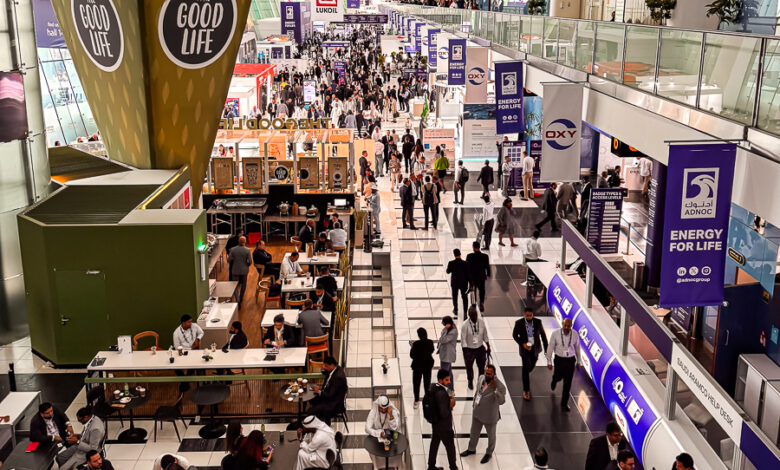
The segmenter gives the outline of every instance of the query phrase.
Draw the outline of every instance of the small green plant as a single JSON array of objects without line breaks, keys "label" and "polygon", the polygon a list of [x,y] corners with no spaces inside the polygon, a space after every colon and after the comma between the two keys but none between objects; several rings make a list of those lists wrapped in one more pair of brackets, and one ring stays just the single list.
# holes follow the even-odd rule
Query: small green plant
[{"label": "small green plant", "polygon": [[645,0],[646,5],[650,11],[651,18],[657,23],[661,23],[665,20],[671,18],[672,11],[676,6],[677,0]]},{"label": "small green plant", "polygon": [[709,17],[714,15],[719,17],[721,23],[729,24],[733,24],[739,21],[741,14],[742,4],[742,0],[715,0],[713,3],[706,5],[707,9],[706,17]]},{"label": "small green plant", "polygon": [[546,10],[546,0],[530,0],[527,2],[528,12],[531,15],[543,15]]}]

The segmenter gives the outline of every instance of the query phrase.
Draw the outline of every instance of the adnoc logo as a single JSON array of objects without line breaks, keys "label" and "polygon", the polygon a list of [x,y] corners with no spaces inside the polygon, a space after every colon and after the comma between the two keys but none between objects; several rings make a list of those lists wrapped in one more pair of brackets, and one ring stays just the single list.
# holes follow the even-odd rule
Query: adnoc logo
[{"label": "adnoc logo", "polygon": [[578,130],[576,125],[572,121],[562,118],[551,122],[546,128],[544,136],[548,145],[554,149],[559,150],[565,150],[572,146],[576,141]]},{"label": "adnoc logo", "polygon": [[481,86],[485,81],[486,74],[483,68],[477,67],[472,67],[467,74],[467,78],[470,83],[475,86]]}]

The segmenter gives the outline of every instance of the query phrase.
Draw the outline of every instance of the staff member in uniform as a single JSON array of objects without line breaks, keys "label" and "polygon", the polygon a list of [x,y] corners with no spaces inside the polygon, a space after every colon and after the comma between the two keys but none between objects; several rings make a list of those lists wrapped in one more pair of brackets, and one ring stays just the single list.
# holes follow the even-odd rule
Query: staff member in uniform
[{"label": "staff member in uniform", "polygon": [[563,381],[563,387],[561,401],[561,407],[563,411],[569,412],[570,408],[568,404],[569,395],[575,367],[579,365],[579,357],[580,349],[579,338],[576,334],[572,332],[572,319],[563,319],[562,328],[554,332],[551,336],[546,355],[548,363],[548,369],[554,370],[550,389],[554,390],[558,381]]}]

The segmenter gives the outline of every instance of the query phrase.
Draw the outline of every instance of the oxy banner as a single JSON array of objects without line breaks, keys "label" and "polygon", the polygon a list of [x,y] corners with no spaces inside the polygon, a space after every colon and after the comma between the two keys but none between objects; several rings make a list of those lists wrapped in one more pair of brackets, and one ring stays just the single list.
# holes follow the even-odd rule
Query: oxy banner
[{"label": "oxy banner", "polygon": [[688,306],[708,306],[722,304],[724,297],[724,275],[730,207],[736,149],[736,143],[714,143],[712,144],[676,145],[670,146],[666,189],[662,262],[659,305],[663,307]]},{"label": "oxy banner", "polygon": [[578,181],[580,174],[580,157],[582,116],[582,85],[575,83],[563,83],[543,83],[542,120],[542,153],[540,178],[542,182],[555,182]]},{"label": "oxy banner", "polygon": [[496,110],[496,128],[498,134],[507,134],[518,133],[522,134],[524,130],[523,109],[523,65],[522,61],[495,62]]},{"label": "oxy banner", "polygon": [[473,104],[486,103],[488,95],[487,91],[489,63],[489,50],[484,47],[470,47],[466,49],[466,91],[464,104]]},{"label": "oxy banner", "polygon": [[448,85],[465,85],[466,53],[466,39],[459,39],[451,38],[449,41],[448,66]]}]

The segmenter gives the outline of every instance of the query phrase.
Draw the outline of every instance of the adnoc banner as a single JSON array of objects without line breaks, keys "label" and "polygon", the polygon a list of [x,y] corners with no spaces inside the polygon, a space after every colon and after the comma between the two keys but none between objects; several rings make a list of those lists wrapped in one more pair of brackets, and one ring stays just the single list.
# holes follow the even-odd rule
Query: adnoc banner
[{"label": "adnoc banner", "polygon": [[542,154],[540,178],[542,182],[555,182],[578,181],[580,174],[580,158],[582,99],[582,85],[574,83],[544,83],[543,87],[542,114]]},{"label": "adnoc banner", "polygon": [[301,19],[301,2],[281,2],[281,9],[283,16],[281,27],[281,34],[293,37],[297,44],[303,42],[303,37],[302,33],[303,27]]},{"label": "adnoc banner", "polygon": [[428,65],[435,68],[437,65],[437,39],[441,29],[428,29]]},{"label": "adnoc banner", "polygon": [[471,47],[466,49],[466,91],[464,104],[477,103],[486,103],[488,94],[487,92],[488,74],[488,49],[484,47]]},{"label": "adnoc banner", "polygon": [[346,80],[346,61],[341,60],[337,60],[332,63],[337,74],[339,81]]},{"label": "adnoc banner", "polygon": [[421,22],[417,22],[415,26],[414,33],[414,42],[415,52],[421,52],[422,48],[422,29],[425,23]]},{"label": "adnoc banner", "polygon": [[495,62],[496,92],[496,126],[498,134],[524,133],[523,115],[523,65],[521,61]]},{"label": "adnoc banner", "polygon": [[663,227],[664,231],[659,305],[663,307],[720,305],[723,301],[725,260],[736,147],[734,143],[718,144],[676,145],[670,146]]},{"label": "adnoc banner", "polygon": [[347,2],[347,8],[352,9],[359,9],[360,7],[360,0],[346,0]]},{"label": "adnoc banner", "polygon": [[465,85],[466,54],[466,39],[455,39],[453,38],[449,40],[448,79],[448,85]]}]

